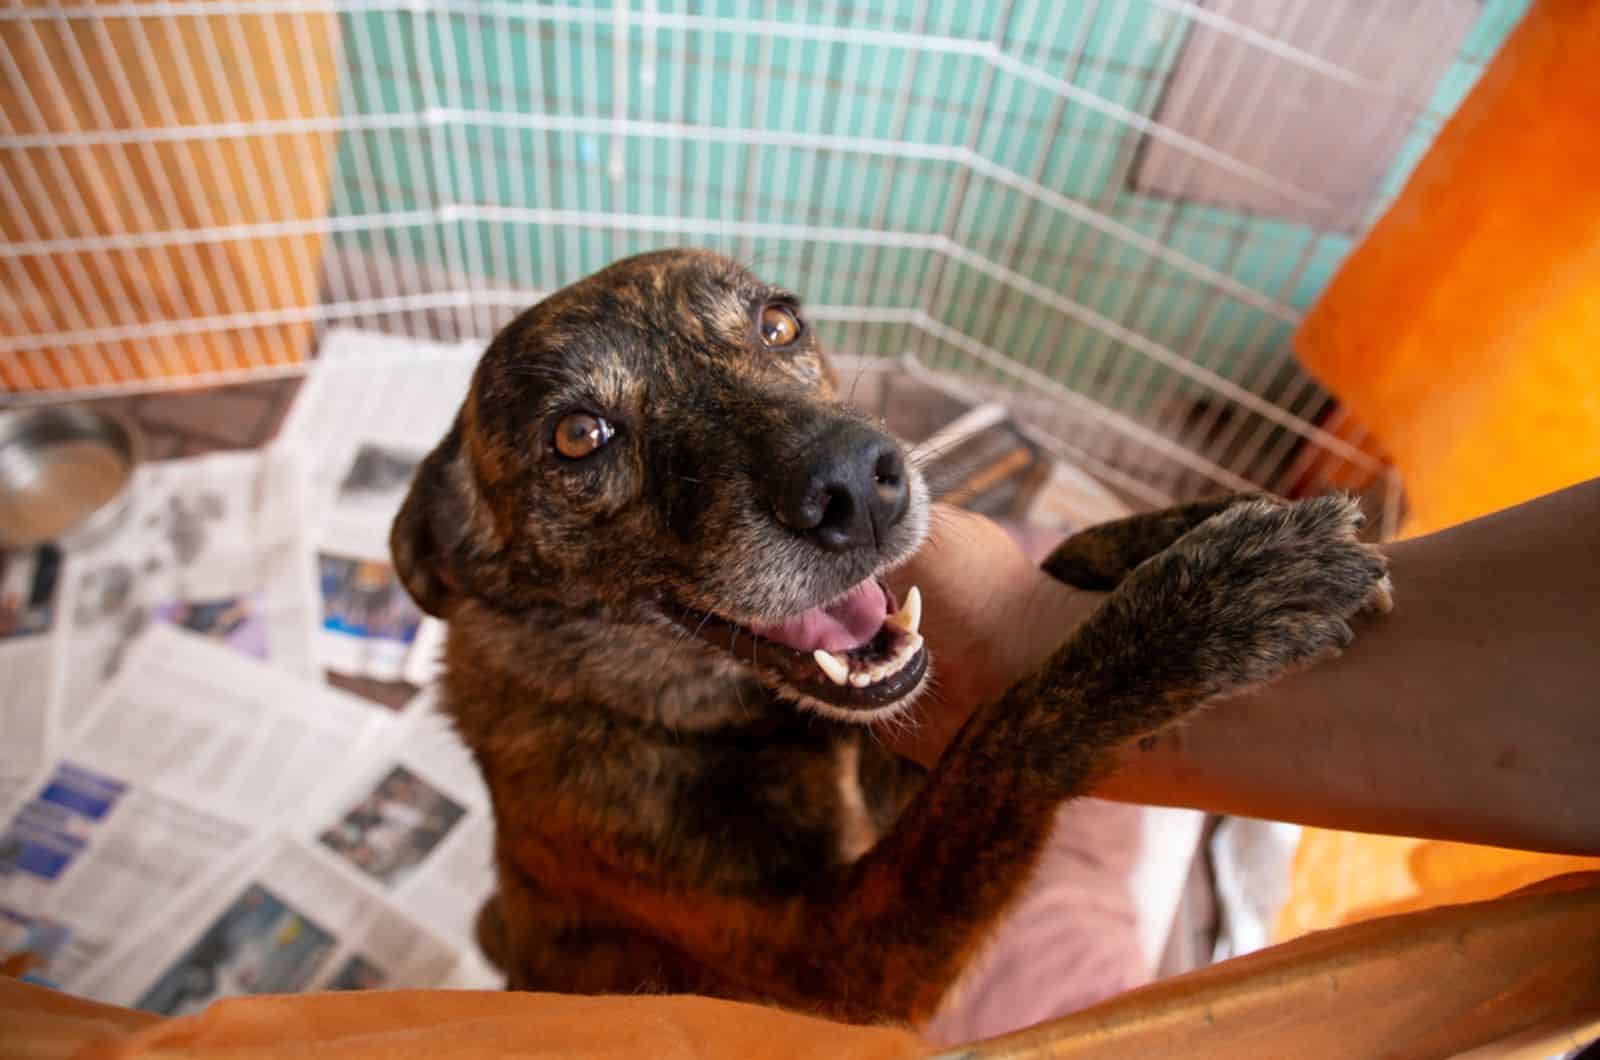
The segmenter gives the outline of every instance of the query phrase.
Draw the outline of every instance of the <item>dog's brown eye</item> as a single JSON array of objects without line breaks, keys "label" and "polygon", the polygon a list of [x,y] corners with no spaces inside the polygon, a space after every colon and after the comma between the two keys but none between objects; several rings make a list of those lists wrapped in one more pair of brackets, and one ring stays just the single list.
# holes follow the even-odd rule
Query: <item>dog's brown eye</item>
[{"label": "dog's brown eye", "polygon": [[800,323],[792,310],[780,305],[768,305],[761,313],[759,329],[763,344],[770,348],[778,348],[786,346],[794,342],[800,333]]},{"label": "dog's brown eye", "polygon": [[555,447],[561,456],[575,460],[589,456],[607,443],[614,434],[614,429],[605,419],[585,413],[574,413],[563,418],[557,426],[555,437]]}]

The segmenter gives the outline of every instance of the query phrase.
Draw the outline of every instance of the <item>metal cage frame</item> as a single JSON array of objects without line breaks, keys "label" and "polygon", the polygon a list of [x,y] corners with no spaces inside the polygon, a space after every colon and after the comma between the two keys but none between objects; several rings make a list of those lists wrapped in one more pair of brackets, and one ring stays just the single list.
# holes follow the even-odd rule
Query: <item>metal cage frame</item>
[{"label": "metal cage frame", "polygon": [[[485,336],[539,296],[626,253],[687,242],[733,254],[805,293],[832,349],[867,357],[911,357],[978,396],[1007,401],[1052,449],[1142,506],[1166,503],[1223,487],[1305,492],[1336,486],[1368,492],[1392,531],[1401,507],[1400,482],[1380,451],[1294,363],[1289,342],[1301,315],[1352,242],[1378,216],[1527,1],[1434,0],[1430,3],[1218,0],[1000,0],[927,6],[907,0],[622,0],[585,5],[491,0],[10,0],[0,17],[0,365],[8,404],[300,373],[325,327],[341,324],[450,341]],[[1259,146],[1287,135],[1281,92],[1328,96],[1359,128],[1402,145],[1357,201],[1336,202],[1191,131],[1231,107]],[[1398,49],[1382,71],[1356,70],[1323,54],[1337,35],[1347,53],[1404,32],[1421,41],[1440,5],[1468,4],[1465,33]],[[1285,204],[1277,214],[1199,200],[1186,191],[1225,184]],[[1169,152],[1179,194],[1141,191],[1137,168],[1153,148]],[[1181,62],[1200,63],[1205,90],[1173,75]]]}]

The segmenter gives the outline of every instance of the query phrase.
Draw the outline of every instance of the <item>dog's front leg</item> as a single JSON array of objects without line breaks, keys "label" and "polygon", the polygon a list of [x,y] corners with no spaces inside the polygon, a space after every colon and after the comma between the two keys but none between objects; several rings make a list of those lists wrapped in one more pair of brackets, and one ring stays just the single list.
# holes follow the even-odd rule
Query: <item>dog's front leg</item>
[{"label": "dog's front leg", "polygon": [[815,877],[798,891],[764,896],[743,890],[674,894],[671,874],[647,887],[639,862],[589,874],[584,890],[759,995],[860,1021],[928,1018],[977,944],[1025,882],[1061,802],[1085,791],[1119,745],[1158,730],[1206,702],[1251,688],[1339,649],[1352,635],[1347,621],[1363,608],[1386,609],[1389,593],[1383,557],[1354,539],[1360,511],[1348,500],[1325,498],[1288,506],[1259,500],[1230,507],[1136,570],[1040,671],[976,713],[887,835],[852,866],[818,866]]},{"label": "dog's front leg", "polygon": [[1261,493],[1240,493],[1138,514],[1088,527],[1070,536],[1053,550],[1040,567],[1056,579],[1078,588],[1102,591],[1114,589],[1135,567],[1171,546],[1184,535],[1208,519],[1235,505],[1270,498]]}]

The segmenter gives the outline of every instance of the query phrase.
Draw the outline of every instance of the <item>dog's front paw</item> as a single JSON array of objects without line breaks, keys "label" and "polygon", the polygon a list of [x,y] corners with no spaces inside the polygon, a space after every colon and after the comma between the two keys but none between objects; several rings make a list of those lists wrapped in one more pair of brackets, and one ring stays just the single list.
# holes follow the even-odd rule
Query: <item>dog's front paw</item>
[{"label": "dog's front paw", "polygon": [[1346,497],[1330,496],[1294,503],[1261,499],[1235,505],[1206,521],[1134,572],[1124,590],[1134,623],[1161,630],[1159,641],[1146,640],[1152,651],[1166,651],[1165,667],[1175,686],[1165,691],[1208,698],[1239,692],[1337,652],[1354,638],[1349,619],[1363,611],[1388,612],[1394,603],[1385,557],[1373,546],[1359,542],[1355,535],[1363,520],[1358,504]]}]

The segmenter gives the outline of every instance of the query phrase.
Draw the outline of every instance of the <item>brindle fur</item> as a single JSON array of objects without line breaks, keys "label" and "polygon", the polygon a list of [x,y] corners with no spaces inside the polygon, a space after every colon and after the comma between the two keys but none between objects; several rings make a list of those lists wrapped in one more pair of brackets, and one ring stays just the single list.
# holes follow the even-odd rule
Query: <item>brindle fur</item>
[{"label": "brindle fur", "polygon": [[[930,775],[900,762],[853,724],[807,711],[759,657],[738,656],[688,634],[678,619],[705,610],[747,623],[810,607],[912,553],[925,533],[926,498],[915,481],[910,516],[862,554],[824,554],[773,520],[764,491],[797,464],[813,436],[866,424],[836,399],[831,372],[811,337],[784,354],[761,348],[753,320],[775,292],[734,264],[705,253],[675,250],[628,259],[558,293],[512,322],[487,349],[456,424],[423,464],[393,531],[393,554],[407,588],[423,608],[450,621],[442,699],[484,772],[497,816],[499,889],[480,914],[480,941],[514,988],[580,992],[691,991],[783,1003],[855,1021],[926,1019],[1029,874],[1060,803],[1085,791],[1118,749],[1213,701],[1335,652],[1351,638],[1350,617],[1388,602],[1384,559],[1353,537],[1360,515],[1350,500],[1235,499],[1134,518],[1072,538],[1045,565],[1059,576],[1115,591],[1039,671],[975,714]],[[574,408],[611,417],[619,434],[595,458],[566,464],[550,451],[555,421]]]}]

